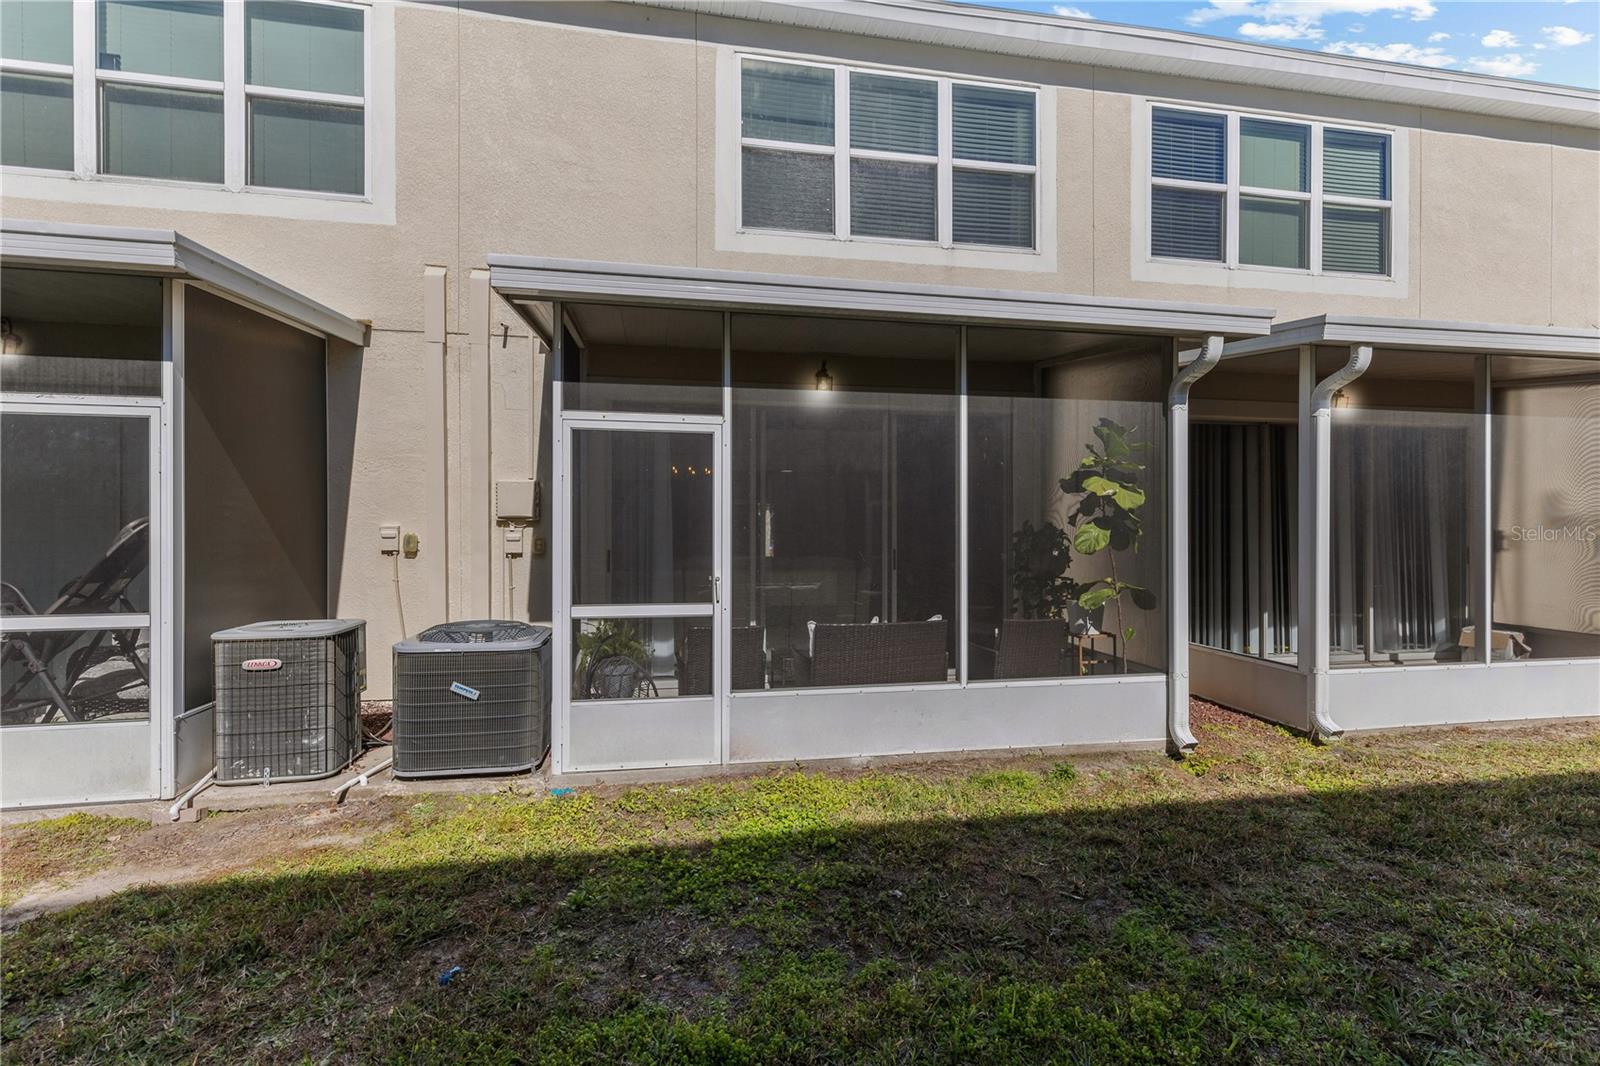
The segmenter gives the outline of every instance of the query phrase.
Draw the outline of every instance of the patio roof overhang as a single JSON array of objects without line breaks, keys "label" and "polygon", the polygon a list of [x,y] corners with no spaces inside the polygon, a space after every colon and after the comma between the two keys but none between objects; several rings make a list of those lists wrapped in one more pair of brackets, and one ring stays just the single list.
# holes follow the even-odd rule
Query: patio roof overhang
[{"label": "patio roof overhang", "polygon": [[1386,349],[1460,353],[1464,355],[1489,354],[1600,359],[1600,329],[1581,327],[1549,327],[1331,315],[1324,315],[1275,324],[1268,335],[1230,341],[1223,347],[1223,360],[1268,354],[1311,345],[1358,345]]},{"label": "patio roof overhang", "polygon": [[702,307],[708,309],[839,316],[1187,336],[1259,337],[1269,333],[1273,313],[1270,309],[1123,299],[1049,292],[1010,291],[748,272],[499,255],[489,256],[491,288],[524,310],[536,327],[548,335],[548,326],[529,305],[559,300]]},{"label": "patio roof overhang", "polygon": [[178,278],[196,282],[226,297],[268,313],[310,333],[338,339],[363,347],[368,343],[370,325],[344,315],[171,230],[86,225],[7,219],[0,221],[0,262],[9,267],[27,266],[116,272]]}]

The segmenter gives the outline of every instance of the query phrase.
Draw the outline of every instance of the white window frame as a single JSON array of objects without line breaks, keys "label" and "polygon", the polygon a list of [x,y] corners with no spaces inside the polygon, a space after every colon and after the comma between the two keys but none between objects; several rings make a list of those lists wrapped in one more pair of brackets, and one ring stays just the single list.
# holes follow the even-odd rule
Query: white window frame
[{"label": "white window frame", "polygon": [[[98,0],[73,0],[72,64],[0,59],[3,72],[72,77],[74,165],[71,172],[10,165],[3,166],[9,196],[160,208],[260,214],[331,221],[394,222],[393,6],[365,0],[295,0],[300,3],[359,11],[363,21],[363,92],[359,96],[254,85],[246,81],[245,10],[241,0],[225,0],[223,6],[222,77],[220,81],[99,69],[96,61]],[[100,95],[105,85],[136,85],[210,93],[223,98],[223,182],[218,183],[104,173],[100,156]],[[354,194],[253,185],[249,183],[248,134],[249,101],[256,99],[278,99],[361,108],[364,117],[363,192]]]},{"label": "white window frame", "polygon": [[[844,64],[802,55],[723,49],[720,59],[718,109],[719,138],[717,243],[719,248],[787,254],[999,267],[1015,270],[1054,270],[1054,97],[1032,84],[946,75],[933,72],[861,63]],[[834,162],[833,232],[829,233],[749,227],[743,224],[742,155],[746,147],[830,156]],[[834,143],[810,144],[743,136],[741,82],[746,60],[828,69],[834,74]],[[850,162],[858,158],[934,165],[936,172],[936,237],[933,241],[851,234]],[[850,75],[855,72],[933,82],[938,86],[937,153],[930,155],[850,147]],[[1021,164],[959,159],[953,153],[953,97],[956,84],[1028,93],[1033,98],[1035,127],[1034,164]],[[1025,173],[1033,177],[1033,241],[1029,247],[954,242],[954,171]]]},{"label": "white window frame", "polygon": [[[1404,297],[1407,286],[1407,151],[1403,129],[1357,122],[1332,121],[1302,115],[1214,107],[1173,100],[1150,99],[1135,107],[1134,160],[1133,276],[1135,280],[1247,286],[1275,289]],[[1151,163],[1155,112],[1161,110],[1220,116],[1226,120],[1225,181],[1217,183],[1155,177]],[[1203,260],[1156,256],[1152,251],[1154,190],[1158,188],[1190,189],[1224,194],[1222,260]],[[1245,119],[1303,127],[1310,131],[1308,188],[1305,192],[1242,185],[1240,173],[1240,127]],[[1240,200],[1245,197],[1307,203],[1307,267],[1297,268],[1241,263],[1239,257]],[[1388,261],[1386,274],[1371,274],[1324,271],[1322,263],[1323,205],[1381,208],[1387,213]],[[1388,143],[1388,198],[1371,199],[1324,193],[1322,186],[1324,132],[1329,129],[1386,136]],[[1249,279],[1226,280],[1231,271],[1249,275]]]}]

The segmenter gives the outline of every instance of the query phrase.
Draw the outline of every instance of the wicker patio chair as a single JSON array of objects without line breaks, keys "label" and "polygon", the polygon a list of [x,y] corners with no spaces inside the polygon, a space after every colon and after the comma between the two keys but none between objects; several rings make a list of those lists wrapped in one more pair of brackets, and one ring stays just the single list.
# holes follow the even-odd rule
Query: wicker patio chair
[{"label": "wicker patio chair", "polygon": [[1057,677],[1063,674],[1063,655],[1068,634],[1066,623],[1060,619],[1007,619],[1002,621],[998,630],[994,677],[998,679]]},{"label": "wicker patio chair", "polygon": [[[764,646],[764,630],[756,626],[734,627],[731,633],[732,688],[738,691],[761,689],[766,687],[766,664]],[[706,695],[712,692],[712,636],[710,627],[696,626],[688,628],[678,666],[679,695]]]},{"label": "wicker patio chair", "polygon": [[937,619],[926,621],[877,623],[817,624],[811,630],[811,654],[799,653],[801,683],[810,686],[838,686],[942,682],[947,680],[947,622]]}]

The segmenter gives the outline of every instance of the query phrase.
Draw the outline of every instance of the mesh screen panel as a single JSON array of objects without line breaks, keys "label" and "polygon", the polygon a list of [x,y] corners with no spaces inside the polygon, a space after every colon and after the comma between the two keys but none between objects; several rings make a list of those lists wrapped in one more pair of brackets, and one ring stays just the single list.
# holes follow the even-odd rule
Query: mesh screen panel
[{"label": "mesh screen panel", "polygon": [[[350,764],[361,752],[360,693],[362,685],[363,631],[355,630],[334,636],[304,639],[229,640],[214,643],[216,718],[215,744],[219,784],[312,779],[332,776]],[[276,669],[244,670],[246,660],[277,659],[282,665]]]}]

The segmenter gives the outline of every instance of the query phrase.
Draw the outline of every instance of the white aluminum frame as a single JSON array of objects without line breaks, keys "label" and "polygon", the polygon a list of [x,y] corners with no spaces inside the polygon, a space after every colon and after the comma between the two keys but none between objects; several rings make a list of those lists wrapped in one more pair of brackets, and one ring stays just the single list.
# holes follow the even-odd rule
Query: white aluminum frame
[{"label": "white aluminum frame", "polygon": [[[556,438],[560,441],[553,465],[558,477],[552,529],[558,548],[555,557],[552,652],[555,668],[552,733],[553,767],[556,773],[713,765],[726,760],[728,682],[731,675],[727,660],[728,614],[724,584],[732,527],[725,504],[729,493],[726,430],[721,416],[666,415],[572,411],[563,413],[558,406]],[[713,457],[712,554],[712,601],[703,603],[581,604],[572,602],[572,529],[576,513],[564,491],[574,483],[575,436],[578,432],[699,434],[710,437]],[[642,700],[575,700],[572,695],[573,627],[583,620],[607,618],[702,618],[711,620],[713,677],[710,695],[675,696]],[[709,705],[712,711],[711,764],[695,759],[667,759],[586,765],[570,746],[573,714],[582,708],[620,709],[636,705],[647,710],[702,705]],[[558,365],[565,351],[565,329],[556,331],[553,347]],[[552,401],[559,405],[562,383],[557,375]],[[555,322],[566,324],[558,305]]]},{"label": "white aluminum frame", "polygon": [[[0,71],[71,78],[73,85],[73,167],[71,172],[7,165],[2,170],[13,177],[8,194],[52,198],[54,184],[67,177],[125,188],[130,196],[108,202],[145,204],[163,193],[205,198],[220,193],[252,193],[255,209],[265,209],[271,198],[288,198],[282,209],[264,212],[295,217],[341,217],[358,205],[376,205],[392,197],[392,178],[375,173],[381,164],[387,166],[393,152],[392,111],[391,11],[368,0],[295,0],[304,4],[359,11],[363,20],[362,92],[359,96],[288,89],[251,84],[246,79],[245,10],[241,0],[229,0],[223,5],[222,78],[215,80],[99,69],[97,61],[98,0],[73,0],[72,59],[69,64],[0,59]],[[219,183],[107,173],[100,156],[101,94],[106,85],[133,85],[219,96],[223,106],[223,180]],[[363,190],[357,194],[253,185],[248,180],[248,104],[255,99],[280,99],[361,109],[363,116],[364,151]],[[149,205],[195,207],[195,203],[163,200]],[[335,213],[317,209],[320,201],[335,209]]]},{"label": "white aluminum frame", "polygon": [[161,794],[172,772],[170,761],[172,707],[161,696],[172,688],[174,677],[173,632],[167,590],[172,569],[172,529],[167,512],[172,464],[163,461],[167,424],[163,399],[158,396],[90,396],[38,393],[0,393],[0,417],[23,415],[133,418],[145,421],[149,486],[149,528],[148,611],[136,613],[7,617],[5,627],[19,632],[86,632],[109,629],[141,629],[148,633],[148,715],[143,721],[71,722],[6,726],[0,733],[9,759],[27,760],[26,748],[42,735],[47,742],[82,736],[89,749],[95,741],[143,727],[148,730],[148,793],[68,793],[54,799],[58,802],[80,800],[99,802],[148,798]]},{"label": "white aluminum frame", "polygon": [[[1043,149],[1041,93],[1037,85],[934,74],[886,66],[828,62],[776,53],[742,52],[735,53],[733,86],[723,91],[740,98],[746,62],[753,61],[830,70],[834,76],[834,143],[826,145],[747,137],[742,132],[742,109],[734,112],[740,160],[731,184],[735,233],[766,235],[1003,254],[1039,255],[1044,231]],[[833,233],[747,227],[743,221],[742,155],[745,147],[830,156],[834,163]],[[853,234],[850,227],[851,201],[850,161],[857,158],[893,161],[934,167],[936,172],[935,209],[936,237],[932,241]],[[853,73],[931,82],[937,86],[937,146],[935,154],[926,154],[855,148],[850,145],[850,80]],[[1016,92],[1032,96],[1035,123],[1033,164],[1017,164],[955,158],[953,144],[953,90],[958,84]],[[953,236],[954,176],[955,170],[1032,175],[1032,237],[1028,246],[956,243]]]},{"label": "white aluminum frame", "polygon": [[[1158,177],[1146,169],[1145,219],[1153,226],[1153,193],[1156,188],[1188,189],[1224,195],[1224,255],[1220,261],[1176,259],[1154,255],[1147,240],[1144,257],[1152,262],[1205,263],[1237,269],[1365,280],[1392,280],[1394,276],[1396,233],[1394,205],[1396,188],[1396,129],[1262,112],[1224,109],[1154,100],[1147,102],[1147,119],[1144,125],[1146,145],[1153,136],[1155,111],[1171,111],[1218,116],[1225,119],[1225,181],[1217,183]],[[1293,201],[1307,205],[1307,266],[1298,268],[1242,263],[1239,258],[1238,238],[1241,200],[1245,198]],[[1302,191],[1243,185],[1240,172],[1240,133],[1242,119],[1302,128],[1308,132],[1308,190]],[[1385,271],[1381,274],[1359,274],[1324,270],[1322,262],[1322,213],[1324,204],[1383,209],[1387,239]],[[1328,129],[1378,135],[1387,139],[1388,198],[1369,199],[1324,193],[1322,183],[1324,131]]]}]

